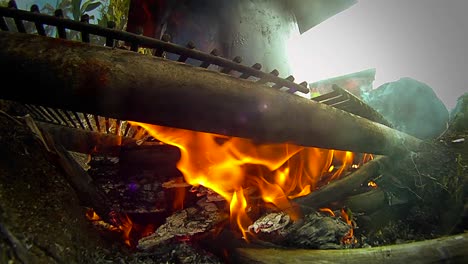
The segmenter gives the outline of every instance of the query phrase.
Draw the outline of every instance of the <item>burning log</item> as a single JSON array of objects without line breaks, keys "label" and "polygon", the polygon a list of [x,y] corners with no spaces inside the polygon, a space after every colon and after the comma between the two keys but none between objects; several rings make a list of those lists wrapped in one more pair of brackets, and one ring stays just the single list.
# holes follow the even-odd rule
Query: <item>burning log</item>
[{"label": "burning log", "polygon": [[[11,80],[16,84],[15,89],[3,89],[0,94],[2,98],[81,112],[91,113],[123,120],[132,120],[194,130],[254,139],[261,142],[290,142],[300,145],[368,153],[392,155],[407,150],[420,151],[422,142],[416,138],[385,126],[323,104],[318,103],[299,96],[282,92],[260,84],[211,71],[153,57],[122,50],[105,48],[76,42],[8,32],[0,32],[0,65],[4,69],[0,74],[3,79]],[[39,84],[42,89],[29,89]]]},{"label": "burning log", "polygon": [[468,250],[466,250],[468,242],[468,233],[465,233],[441,238],[396,245],[369,248],[330,250],[311,250],[273,249],[239,248],[237,252],[242,263],[284,263],[285,259],[290,263],[304,263],[308,262],[331,263],[341,262],[350,263],[365,263],[371,261],[374,263],[381,261],[385,263],[428,263],[447,262],[462,263],[468,256]]},{"label": "burning log", "polygon": [[391,159],[388,157],[378,157],[373,160],[369,161],[356,171],[341,179],[337,180],[306,196],[300,197],[295,199],[294,202],[298,204],[306,213],[323,206],[328,206],[331,202],[340,201],[347,198],[348,196],[352,195],[355,189],[359,189],[363,183],[367,183],[371,179],[377,176],[382,169],[390,163]]},{"label": "burning log", "polygon": [[337,217],[321,214],[323,213],[314,212],[303,217],[300,221],[292,222],[287,214],[283,213],[270,213],[260,218],[253,224],[249,227],[249,231],[255,234],[256,238],[273,243],[279,246],[284,246],[290,248],[316,248],[321,249],[342,248],[343,245],[342,240],[350,231],[352,227]]},{"label": "burning log", "polygon": [[161,225],[152,235],[140,239],[137,246],[140,250],[147,251],[151,250],[174,239],[185,240],[189,239],[195,235],[207,232],[211,230],[218,224],[224,220],[215,203],[207,202],[203,199],[198,202],[198,206],[194,207],[190,207],[179,211],[168,217],[165,224]]}]

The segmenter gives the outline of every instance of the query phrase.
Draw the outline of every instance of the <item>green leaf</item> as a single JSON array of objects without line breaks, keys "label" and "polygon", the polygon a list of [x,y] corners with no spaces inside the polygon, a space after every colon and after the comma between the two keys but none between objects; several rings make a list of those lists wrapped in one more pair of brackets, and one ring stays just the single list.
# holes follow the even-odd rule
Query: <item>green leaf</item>
[{"label": "green leaf", "polygon": [[72,9],[73,17],[75,21],[79,21],[81,13],[81,11],[80,9],[82,0],[72,0]]},{"label": "green leaf", "polygon": [[93,2],[95,3],[91,3],[85,8],[85,12],[89,12],[95,9],[101,5],[101,3],[99,2]]}]

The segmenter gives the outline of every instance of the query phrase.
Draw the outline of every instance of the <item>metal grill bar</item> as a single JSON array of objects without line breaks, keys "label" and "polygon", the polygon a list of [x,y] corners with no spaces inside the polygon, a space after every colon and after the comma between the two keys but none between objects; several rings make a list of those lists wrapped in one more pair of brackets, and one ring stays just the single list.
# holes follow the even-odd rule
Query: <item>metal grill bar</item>
[{"label": "metal grill bar", "polygon": [[213,64],[222,68],[226,68],[240,72],[244,76],[253,76],[276,84],[276,87],[283,87],[308,94],[310,90],[303,86],[285,79],[261,71],[255,67],[248,67],[224,58],[193,49],[188,48],[172,43],[131,33],[108,28],[104,28],[99,26],[62,18],[64,13],[56,9],[55,17],[43,14],[30,12],[26,11],[0,7],[0,16],[40,23],[49,25],[56,26],[60,38],[66,38],[66,29],[78,31],[84,34],[92,34],[101,36],[107,38],[107,44],[114,40],[119,40],[130,43],[132,46],[143,47],[173,53],[185,58],[186,57],[201,61],[203,66]]}]

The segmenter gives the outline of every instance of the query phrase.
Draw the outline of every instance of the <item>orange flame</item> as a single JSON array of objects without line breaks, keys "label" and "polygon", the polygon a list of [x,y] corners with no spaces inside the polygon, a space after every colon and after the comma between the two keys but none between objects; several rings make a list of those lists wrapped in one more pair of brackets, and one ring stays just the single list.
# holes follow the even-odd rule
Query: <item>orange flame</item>
[{"label": "orange flame", "polygon": [[116,225],[108,224],[104,222],[98,214],[91,208],[88,208],[85,215],[88,220],[95,222],[103,222],[103,226],[104,226],[110,231],[115,231],[122,232],[122,234],[124,241],[128,246],[133,246],[131,245],[130,234],[131,232],[133,227],[133,223],[127,214],[114,214],[114,217],[116,217],[119,219],[115,219],[111,222],[119,223]]},{"label": "orange flame", "polygon": [[118,227],[123,233],[124,242],[129,246],[131,246],[130,234],[132,230],[133,224],[131,220],[126,213],[125,215],[124,213],[124,217],[121,217],[121,223]]},{"label": "orange flame", "polygon": [[232,223],[238,226],[245,237],[251,221],[246,212],[249,207],[249,196],[244,188],[254,189],[264,202],[270,203],[289,214],[293,220],[298,218],[299,212],[291,206],[290,199],[306,195],[320,186],[340,177],[346,169],[353,164],[354,154],[347,151],[329,150],[310,147],[304,147],[286,143],[282,144],[267,144],[259,145],[247,139],[223,136],[214,134],[141,123],[131,122],[132,125],[138,125],[144,128],[150,135],[164,143],[178,147],[181,152],[181,157],[176,167],[183,173],[185,181],[190,185],[197,186],[201,185],[210,189],[222,196],[230,205]]},{"label": "orange flame", "polygon": [[320,213],[321,212],[325,212],[329,214],[331,215],[329,216],[335,217],[335,213],[329,208],[319,208]]},{"label": "orange flame", "polygon": [[346,223],[350,226],[350,229],[346,235],[342,238],[342,242],[345,244],[354,244],[356,243],[356,239],[354,236],[354,227],[355,227],[350,215],[346,212],[344,208],[342,208],[341,211],[341,216]]}]

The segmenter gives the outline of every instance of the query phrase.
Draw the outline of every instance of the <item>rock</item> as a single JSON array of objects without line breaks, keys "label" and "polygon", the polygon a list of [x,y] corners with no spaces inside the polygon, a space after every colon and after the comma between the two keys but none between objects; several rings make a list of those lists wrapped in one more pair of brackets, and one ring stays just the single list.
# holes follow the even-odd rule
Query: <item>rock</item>
[{"label": "rock", "polygon": [[460,132],[468,130],[468,93],[464,94],[458,98],[456,107],[451,111],[450,116],[450,123],[452,127],[452,130],[455,130]]},{"label": "rock", "polygon": [[430,139],[435,138],[445,131],[447,127],[449,119],[449,112],[443,103],[429,86],[416,80],[409,78],[401,78],[400,80],[393,82],[386,83],[368,93],[363,99],[372,107],[384,116],[396,129],[422,139]]}]

